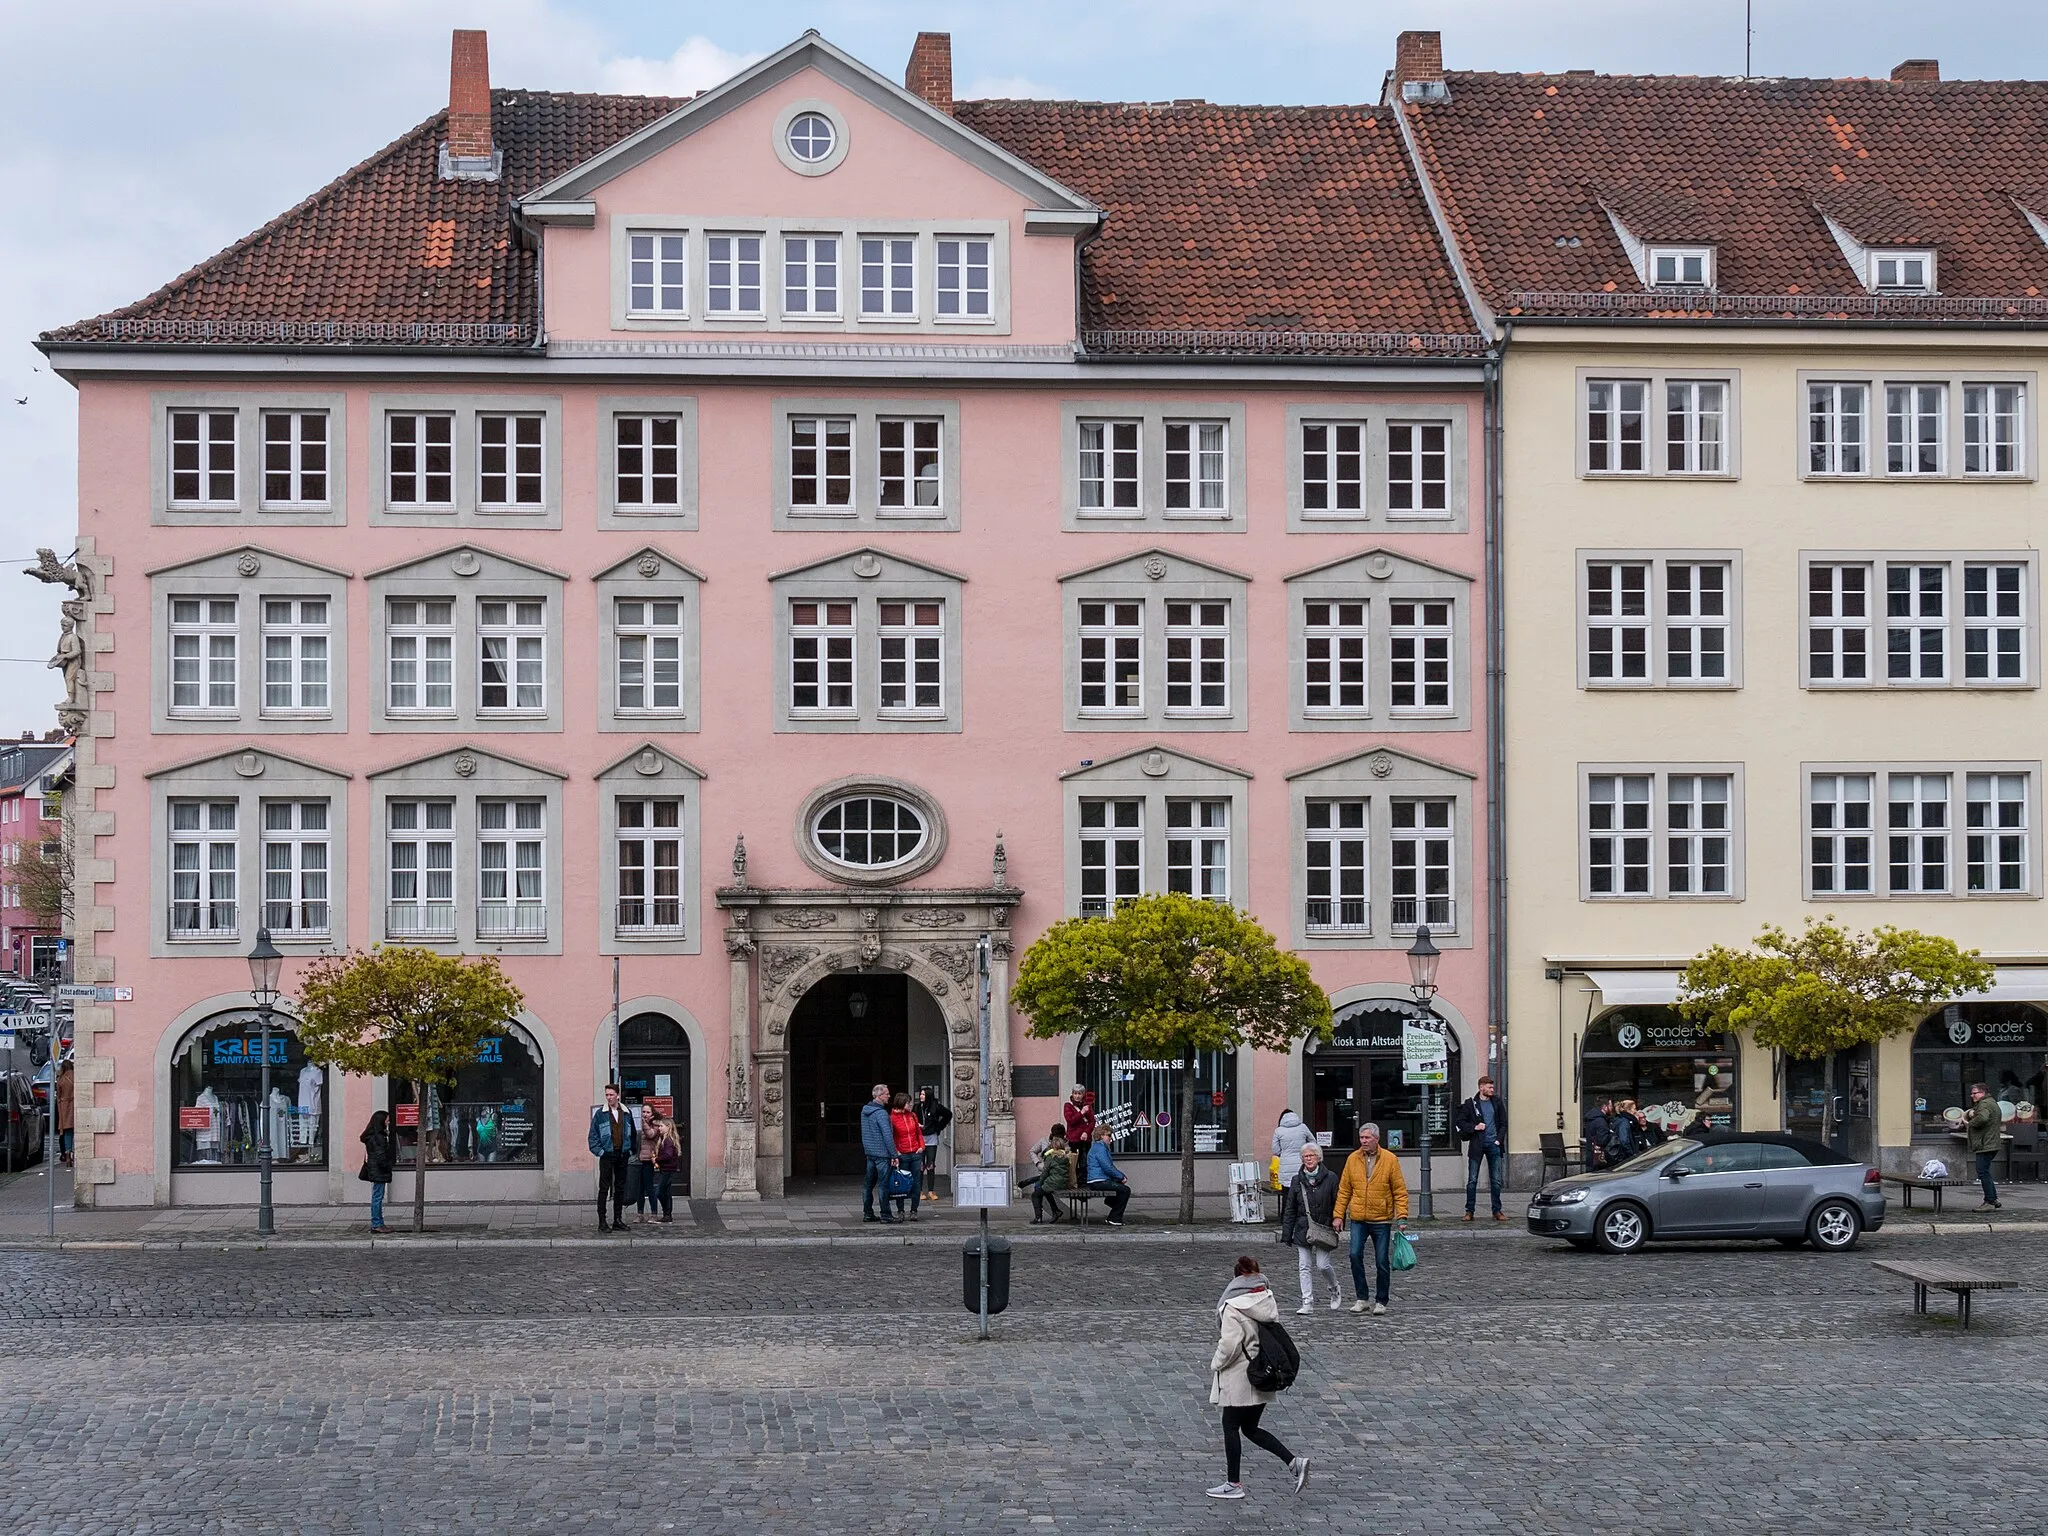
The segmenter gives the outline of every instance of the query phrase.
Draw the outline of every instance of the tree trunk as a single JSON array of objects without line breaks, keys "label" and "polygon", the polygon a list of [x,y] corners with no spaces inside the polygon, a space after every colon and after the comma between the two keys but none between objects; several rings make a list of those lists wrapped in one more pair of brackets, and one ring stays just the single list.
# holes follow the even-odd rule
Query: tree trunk
[{"label": "tree trunk", "polygon": [[1193,1046],[1185,1046],[1183,1052],[1180,1103],[1181,1166],[1179,1223],[1192,1226],[1195,1213],[1195,1165],[1193,1112],[1195,1099],[1196,1057]]},{"label": "tree trunk", "polygon": [[415,1138],[415,1186],[413,1200],[413,1233],[417,1235],[424,1233],[425,1191],[426,1168],[428,1161],[428,1148],[424,1090],[425,1084],[415,1079],[412,1083],[414,1103],[419,1112]]}]

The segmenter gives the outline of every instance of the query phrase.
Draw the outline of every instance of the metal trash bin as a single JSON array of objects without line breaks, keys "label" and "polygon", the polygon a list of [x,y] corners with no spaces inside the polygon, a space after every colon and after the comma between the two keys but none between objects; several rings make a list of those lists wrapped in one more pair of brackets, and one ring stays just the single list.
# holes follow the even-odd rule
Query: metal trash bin
[{"label": "metal trash bin", "polygon": [[[988,1239],[988,1312],[992,1316],[1005,1311],[1009,1300],[1011,1244],[1007,1238],[996,1236]],[[978,1314],[980,1310],[981,1266],[981,1245],[984,1239],[978,1235],[963,1244],[962,1264],[963,1304],[970,1313]]]}]

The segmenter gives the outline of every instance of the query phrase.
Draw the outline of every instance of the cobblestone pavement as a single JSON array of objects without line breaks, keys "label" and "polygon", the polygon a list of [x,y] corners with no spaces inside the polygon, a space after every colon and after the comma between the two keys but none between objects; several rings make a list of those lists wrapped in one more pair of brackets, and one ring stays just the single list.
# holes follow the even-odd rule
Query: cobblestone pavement
[{"label": "cobblestone pavement", "polygon": [[680,1246],[665,1253],[522,1249],[0,1252],[0,1527],[11,1533],[643,1532],[1240,1531],[1506,1532],[2035,1531],[2048,1487],[2040,1387],[2048,1361],[2048,1245],[2036,1236],[1904,1237],[1880,1245],[1885,1257],[1937,1254],[2015,1275],[2023,1289],[1983,1298],[1972,1333],[1910,1311],[1910,1291],[1866,1260],[1765,1247],[1658,1249],[1621,1261],[1493,1235],[1430,1234],[1387,1319],[1293,1314],[1292,1255],[1265,1243],[1306,1370],[1266,1423],[1317,1465],[1307,1492],[1295,1497],[1272,1460],[1247,1446],[1248,1500],[1228,1506],[1201,1497],[1222,1466],[1204,1369],[1230,1248],[1200,1244],[1019,1246],[1013,1304],[984,1345],[957,1304],[959,1259],[949,1247]]}]

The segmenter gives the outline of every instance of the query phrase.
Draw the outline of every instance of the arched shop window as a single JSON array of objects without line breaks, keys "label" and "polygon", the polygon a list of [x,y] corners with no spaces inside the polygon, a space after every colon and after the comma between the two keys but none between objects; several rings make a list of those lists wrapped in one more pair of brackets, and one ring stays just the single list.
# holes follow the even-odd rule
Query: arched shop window
[{"label": "arched shop window", "polygon": [[1971,1083],[1986,1083],[2008,1122],[2037,1119],[2048,1077],[2048,1011],[2025,1003],[1978,1002],[1950,1004],[1925,1020],[1916,1034],[1913,1049],[1914,1136],[1944,1139],[1967,1111]]},{"label": "arched shop window", "polygon": [[1412,1153],[1421,1147],[1425,1088],[1404,1083],[1403,1028],[1411,1023],[1434,1028],[1447,1037],[1447,1083],[1430,1088],[1429,1111],[1432,1150],[1451,1151],[1450,1114],[1461,1085],[1461,1053],[1456,1039],[1439,1018],[1398,999],[1372,999],[1346,1006],[1334,1018],[1332,1039],[1304,1053],[1304,1116],[1321,1146],[1342,1154],[1356,1148],[1361,1124],[1378,1124],[1385,1147]]},{"label": "arched shop window", "polygon": [[1632,1100],[1643,1115],[1670,1133],[1683,1132],[1703,1110],[1712,1129],[1733,1129],[1739,1125],[1738,1045],[1734,1036],[1709,1030],[1665,1005],[1612,1009],[1590,1024],[1583,1041],[1580,1068],[1580,1104],[1589,1109],[1604,1100]]},{"label": "arched shop window", "polygon": [[537,1045],[522,1027],[508,1021],[498,1032],[481,1040],[476,1059],[458,1070],[453,1087],[428,1084],[424,1115],[414,1105],[411,1083],[394,1080],[389,1084],[400,1166],[413,1164],[423,1119],[429,1166],[540,1166],[543,1160],[543,1057]]},{"label": "arched shop window", "polygon": [[299,1040],[284,1016],[273,1014],[270,1041],[271,1093],[266,1107],[261,1096],[262,1053],[260,1024],[254,1012],[239,1011],[206,1019],[183,1037],[172,1058],[170,1092],[173,1121],[173,1167],[183,1169],[223,1168],[252,1169],[258,1166],[260,1127],[265,1117],[269,1120],[273,1165],[277,1168],[324,1168],[327,1162],[326,1071],[306,1059]]},{"label": "arched shop window", "polygon": [[[1084,1037],[1079,1048],[1080,1081],[1095,1094],[1098,1127],[1109,1132],[1115,1157],[1178,1156],[1181,1151],[1182,1067],[1180,1062],[1146,1059],[1134,1052],[1114,1051]],[[1237,1152],[1236,1058],[1231,1052],[1200,1052],[1196,1057],[1193,1138],[1196,1155],[1229,1155]]]}]

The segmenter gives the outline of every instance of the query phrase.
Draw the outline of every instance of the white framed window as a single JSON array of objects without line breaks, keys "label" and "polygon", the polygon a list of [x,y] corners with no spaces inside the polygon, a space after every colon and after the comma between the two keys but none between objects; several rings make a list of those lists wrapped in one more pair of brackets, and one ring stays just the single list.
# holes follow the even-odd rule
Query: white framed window
[{"label": "white framed window", "polygon": [[1454,804],[1450,798],[1394,798],[1390,808],[1390,851],[1389,922],[1394,931],[1407,932],[1423,925],[1435,930],[1453,930],[1456,926],[1453,874],[1454,832]]},{"label": "white framed window", "polygon": [[616,650],[616,709],[621,713],[676,714],[682,707],[683,599],[614,599],[614,639]]},{"label": "white framed window", "polygon": [[1587,900],[1729,899],[1738,895],[1737,838],[1739,784],[1734,769],[1602,767],[1583,772],[1583,848],[1582,897]]},{"label": "white framed window", "polygon": [[172,713],[233,713],[239,706],[239,599],[232,597],[173,597],[168,601],[171,657],[169,706]]},{"label": "white framed window", "polygon": [[1912,476],[1941,476],[1945,471],[1944,439],[1948,404],[1947,387],[1940,383],[1923,382],[1919,383],[1890,383],[1885,386],[1886,418],[1886,472],[1891,475]]},{"label": "white framed window", "polygon": [[1722,474],[1727,468],[1727,383],[1714,380],[1666,380],[1665,385],[1665,460],[1667,472],[1678,474]]},{"label": "white framed window", "polygon": [[1586,675],[1591,683],[1647,683],[1651,680],[1650,630],[1650,587],[1653,565],[1651,561],[1588,560],[1584,568],[1584,612],[1583,629]]},{"label": "white framed window", "polygon": [[1872,891],[1872,807],[1873,775],[1866,773],[1818,773],[1810,775],[1808,809],[1809,843],[1809,884],[1813,895],[1869,895]]},{"label": "white framed window", "polygon": [[[1812,558],[1807,565],[1806,686],[1855,686],[2004,688],[2032,686],[2034,676],[2034,567],[2032,557],[1977,560],[1921,555],[1849,561],[1831,555]],[[1881,588],[1883,608],[1883,664],[1881,670],[1870,663],[1871,589]]]},{"label": "white framed window", "polygon": [[1872,289],[1879,292],[1933,292],[1934,252],[1924,250],[1880,250],[1870,252],[1868,281]]},{"label": "white framed window", "polygon": [[324,799],[312,800],[265,800],[262,804],[263,925],[276,937],[322,938],[331,931],[330,894],[330,803]]},{"label": "white framed window", "polygon": [[1140,601],[1090,601],[1080,603],[1080,708],[1083,713],[1142,713],[1144,705],[1143,692],[1144,604]]},{"label": "white framed window", "polygon": [[683,861],[683,801],[676,797],[620,797],[616,802],[616,930],[622,935],[648,936],[681,934],[684,930]]},{"label": "white framed window", "polygon": [[544,499],[544,416],[538,413],[483,412],[478,415],[478,503],[483,509],[509,509],[541,506]]},{"label": "white framed window", "polygon": [[860,312],[863,319],[913,320],[917,319],[916,266],[917,238],[910,236],[863,236],[859,239],[861,296]]},{"label": "white framed window", "polygon": [[1169,601],[1165,604],[1166,620],[1165,640],[1166,704],[1168,714],[1220,714],[1229,713],[1229,660],[1230,606],[1227,601]]},{"label": "white framed window", "polygon": [[1586,424],[1585,459],[1588,473],[1627,474],[1646,472],[1649,464],[1646,446],[1646,399],[1650,381],[1638,379],[1591,379],[1586,382]]},{"label": "white framed window", "polygon": [[1866,474],[1865,450],[1868,438],[1868,385],[1854,382],[1817,382],[1807,385],[1807,470],[1812,476],[1850,476]]},{"label": "white framed window", "polygon": [[837,319],[840,314],[840,238],[835,235],[790,235],[783,238],[783,311],[786,316]]},{"label": "white framed window", "polygon": [[547,909],[544,878],[545,802],[538,798],[480,799],[477,803],[477,898],[476,931],[477,937],[545,938],[547,931]]},{"label": "white framed window", "polygon": [[942,455],[944,421],[940,418],[906,418],[884,417],[877,419],[877,505],[882,512],[941,513],[944,479]]},{"label": "white framed window", "polygon": [[389,939],[451,939],[455,936],[453,802],[446,799],[393,799],[387,802],[388,832],[387,846],[388,878],[385,933]]},{"label": "white framed window", "polygon": [[261,599],[263,663],[263,713],[324,713],[330,709],[330,601],[326,598],[265,598]]},{"label": "white framed window", "polygon": [[936,312],[939,320],[986,321],[993,319],[992,294],[992,242],[989,238],[940,235],[936,241]]},{"label": "white framed window", "polygon": [[879,602],[879,713],[883,716],[935,717],[944,714],[944,604],[939,601],[886,601]]},{"label": "white framed window", "polygon": [[1970,563],[1963,567],[1963,680],[1967,683],[2023,683],[2028,681],[2027,650],[2027,567],[2018,563]]},{"label": "white framed window", "polygon": [[1454,711],[1452,667],[1454,605],[1449,601],[1395,599],[1388,603],[1390,708],[1394,714],[1448,714]]},{"label": "white framed window", "polygon": [[1653,798],[1655,776],[1651,774],[1598,773],[1587,776],[1587,882],[1592,896],[1652,896]]},{"label": "white framed window", "polygon": [[681,503],[683,422],[677,415],[643,415],[621,414],[615,416],[615,507],[620,512],[675,510]]},{"label": "white framed window", "polygon": [[1730,646],[1732,562],[1716,560],[1669,560],[1665,562],[1664,662],[1667,682],[1674,685],[1690,683],[1719,686],[1731,683]]},{"label": "white framed window", "polygon": [[1304,879],[1304,929],[1309,932],[1370,932],[1369,836],[1370,802],[1363,798],[1336,799],[1310,799],[1305,802]]},{"label": "white framed window", "polygon": [[387,413],[386,422],[387,471],[387,500],[391,508],[420,511],[449,511],[454,509],[454,414],[446,412]]},{"label": "white framed window", "polygon": [[327,505],[329,498],[329,416],[325,410],[293,411],[263,411],[260,420],[263,460],[261,505],[285,508]]},{"label": "white framed window", "polygon": [[795,508],[850,512],[853,508],[854,421],[851,417],[790,416],[789,420],[790,442],[790,505]]},{"label": "white framed window", "polygon": [[2031,861],[2029,843],[2028,775],[2021,773],[1971,773],[1966,776],[1966,817],[1965,838],[1966,890],[1972,894],[2027,895],[2030,884]]},{"label": "white framed window", "polygon": [[169,503],[175,507],[236,507],[239,503],[238,458],[238,413],[232,410],[194,410],[172,409],[169,414]]},{"label": "white framed window", "polygon": [[1892,773],[1887,776],[1887,889],[1893,894],[1943,894],[1949,892],[1951,844],[1950,775],[1943,773]]},{"label": "white framed window", "polygon": [[831,156],[837,144],[837,131],[831,119],[820,112],[803,112],[792,118],[786,130],[785,141],[790,152],[797,160],[812,165],[820,164]]},{"label": "white framed window", "polygon": [[1886,594],[1886,677],[1889,682],[1943,682],[1947,677],[1947,646],[1949,622],[1948,567],[1944,564],[1887,563],[1885,570]]},{"label": "white framed window", "polygon": [[1228,515],[1227,470],[1228,426],[1226,422],[1167,421],[1164,425],[1164,478],[1166,515]]},{"label": "white framed window", "polygon": [[1863,565],[1814,563],[1808,567],[1807,596],[1807,647],[1809,679],[1815,683],[1834,682],[1860,683],[1869,681],[1869,567]]},{"label": "white framed window", "polygon": [[1082,420],[1077,424],[1079,511],[1107,515],[1142,515],[1140,498],[1141,424],[1138,420]]},{"label": "white framed window", "polygon": [[1449,424],[1440,422],[1420,423],[1390,422],[1387,427],[1387,503],[1389,516],[1439,517],[1448,513],[1448,456]]},{"label": "white framed window", "polygon": [[1365,424],[1356,422],[1303,422],[1301,432],[1303,515],[1322,513],[1355,513],[1363,510]]},{"label": "white framed window", "polygon": [[2016,476],[2025,473],[2025,387],[2019,383],[1973,384],[1963,386],[1963,473],[1972,476]]},{"label": "white framed window", "polygon": [[1701,288],[1711,286],[1713,279],[1713,247],[1653,246],[1646,253],[1651,286],[1658,288]]},{"label": "white framed window", "polygon": [[711,317],[753,317],[763,315],[763,236],[759,234],[711,234],[706,237],[706,310]]},{"label": "white framed window", "polygon": [[797,714],[852,714],[856,708],[854,603],[850,601],[822,601],[799,599],[790,603],[791,710]]},{"label": "white framed window", "polygon": [[1303,604],[1305,661],[1303,709],[1318,715],[1362,715],[1370,713],[1368,648],[1369,640],[1369,605],[1363,601],[1311,599]]},{"label": "white framed window", "polygon": [[1725,896],[1730,894],[1732,777],[1726,774],[1670,773],[1666,780],[1665,870],[1667,894],[1674,896]]},{"label": "white framed window", "polygon": [[637,316],[671,319],[687,315],[687,257],[688,237],[685,231],[671,231],[633,231],[628,234],[628,313]]},{"label": "white framed window", "polygon": [[1166,804],[1166,891],[1228,903],[1230,848],[1228,799],[1167,799]]},{"label": "white framed window", "polygon": [[1144,801],[1137,798],[1083,798],[1079,806],[1080,836],[1079,844],[1080,916],[1106,915],[1114,904],[1141,895],[1144,889]]},{"label": "white framed window", "polygon": [[169,875],[169,934],[174,939],[220,939],[238,936],[239,801],[233,800],[172,799],[169,803],[170,850]]},{"label": "white framed window", "polygon": [[478,713],[544,713],[546,709],[546,600],[482,598],[476,604],[478,644]]},{"label": "white framed window", "polygon": [[387,601],[387,708],[394,713],[412,712],[442,714],[454,712],[454,600],[438,598],[392,598]]}]

